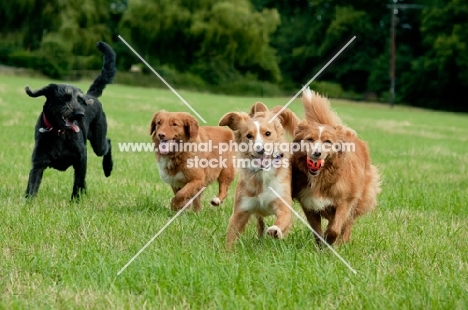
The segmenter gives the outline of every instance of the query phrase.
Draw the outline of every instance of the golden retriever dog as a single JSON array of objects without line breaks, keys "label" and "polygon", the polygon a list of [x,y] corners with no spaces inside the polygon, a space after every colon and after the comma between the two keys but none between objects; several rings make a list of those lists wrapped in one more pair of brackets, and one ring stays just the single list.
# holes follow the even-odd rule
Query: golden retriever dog
[{"label": "golden retriever dog", "polygon": [[[299,202],[312,228],[330,244],[348,242],[350,238],[352,225],[358,217],[374,209],[377,204],[377,196],[380,191],[380,178],[377,168],[372,165],[367,144],[359,139],[355,131],[343,125],[342,121],[331,109],[329,101],[309,89],[303,91],[302,100],[306,119],[299,123],[294,134],[294,143],[301,143],[301,149],[293,154],[291,159],[292,169],[292,197]],[[321,220],[323,216],[329,221],[324,236],[322,231]],[[316,236],[316,241],[320,245],[320,240]]]},{"label": "golden retriever dog", "polygon": [[[170,206],[173,211],[182,209],[200,190],[217,180],[219,184],[219,194],[210,201],[212,205],[219,206],[227,196],[228,188],[235,176],[235,168],[232,161],[234,153],[229,150],[219,152],[219,145],[233,143],[233,134],[230,130],[217,126],[200,126],[195,118],[186,112],[169,112],[162,110],[154,114],[150,126],[150,134],[154,143],[157,163],[161,179],[170,185],[174,193]],[[193,208],[195,212],[201,210],[200,194],[193,201]]]},{"label": "golden retriever dog", "polygon": [[[227,247],[231,248],[246,226],[251,215],[255,215],[257,219],[257,229],[259,238],[266,234],[278,239],[283,238],[290,228],[291,224],[291,212],[289,208],[270,188],[274,189],[289,205],[292,201],[291,194],[291,168],[289,164],[290,153],[279,148],[289,144],[284,137],[285,128],[291,136],[298,121],[297,117],[289,110],[284,111],[271,122],[269,122],[275,114],[275,109],[270,111],[263,103],[257,102],[251,109],[250,114],[242,112],[232,112],[223,116],[219,123],[220,126],[227,126],[234,131],[235,138],[238,148],[238,156],[236,164],[239,174],[235,194],[234,210],[228,224],[226,242]],[[273,215],[277,218],[273,226],[265,229],[264,217]]]}]

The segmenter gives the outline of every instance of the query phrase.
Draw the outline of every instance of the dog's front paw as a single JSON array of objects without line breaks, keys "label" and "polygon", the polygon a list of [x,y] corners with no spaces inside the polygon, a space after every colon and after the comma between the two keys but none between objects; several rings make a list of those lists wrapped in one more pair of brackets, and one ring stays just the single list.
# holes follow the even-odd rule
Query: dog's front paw
[{"label": "dog's front paw", "polygon": [[266,234],[276,239],[281,239],[283,238],[283,234],[281,230],[278,226],[274,225],[267,229]]},{"label": "dog's front paw", "polygon": [[214,197],[211,201],[211,204],[214,206],[220,206],[221,202],[221,201],[218,197]]},{"label": "dog's front paw", "polygon": [[328,244],[331,245],[335,243],[339,235],[337,232],[331,229],[327,229],[325,233],[325,239]]},{"label": "dog's front paw", "polygon": [[177,197],[173,197],[171,201],[170,206],[172,211],[178,211],[182,209],[188,201],[188,200],[183,198]]}]

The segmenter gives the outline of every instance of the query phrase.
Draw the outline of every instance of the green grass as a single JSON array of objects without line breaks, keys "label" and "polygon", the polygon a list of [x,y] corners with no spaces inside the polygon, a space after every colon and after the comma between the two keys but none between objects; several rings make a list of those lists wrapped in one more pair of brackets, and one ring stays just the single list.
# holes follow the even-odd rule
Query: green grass
[{"label": "green grass", "polygon": [[[198,214],[188,210],[179,217],[118,277],[117,273],[174,214],[168,208],[172,193],[168,185],[161,182],[153,153],[124,153],[118,151],[117,142],[150,142],[149,123],[154,112],[161,109],[190,112],[171,91],[111,85],[106,88],[102,99],[109,122],[109,134],[114,144],[115,170],[110,178],[104,178],[100,159],[89,152],[87,181],[88,193],[79,203],[69,203],[72,185],[72,168],[65,172],[46,170],[37,199],[27,202],[23,197],[27,182],[33,145],[33,129],[44,100],[28,98],[23,89],[26,84],[37,90],[51,81],[0,75],[0,159],[1,167],[0,202],[0,309],[42,308],[119,309],[335,309],[466,309],[468,302],[468,205],[468,115],[442,113],[399,107],[332,101],[333,106],[346,123],[354,128],[369,144],[374,163],[379,167],[384,183],[377,210],[361,218],[354,227],[351,243],[335,249],[359,272],[355,276],[329,251],[318,251],[314,246],[312,234],[298,220],[285,240],[257,239],[253,222],[242,236],[234,252],[226,252],[224,248],[225,229],[233,206],[234,183],[226,202],[219,208],[210,207],[209,200],[217,189],[213,185],[204,192],[204,210]],[[290,98],[248,98],[219,96],[181,91],[181,95],[213,126],[227,111],[246,111],[256,101],[262,101],[271,107],[285,104]],[[302,117],[301,105],[298,99],[289,106]],[[77,84],[87,90],[87,82]]]}]

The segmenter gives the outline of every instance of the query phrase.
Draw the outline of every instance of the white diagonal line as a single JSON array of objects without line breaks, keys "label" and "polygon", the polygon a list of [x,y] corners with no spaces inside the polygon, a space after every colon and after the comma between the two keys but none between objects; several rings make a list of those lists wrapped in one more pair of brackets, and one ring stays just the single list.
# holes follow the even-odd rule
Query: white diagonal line
[{"label": "white diagonal line", "polygon": [[301,217],[281,196],[271,187],[268,188],[288,207],[294,214],[297,217],[318,237],[338,258],[355,274],[357,274],[357,271],[351,267],[351,265],[338,254],[318,233],[310,226],[308,222]]},{"label": "white diagonal line", "polygon": [[152,237],[150,241],[146,243],[147,244],[140,249],[140,250],[117,274],[118,275],[120,275],[148,246],[166,229],[183,211],[192,203],[194,199],[200,195],[206,188],[207,187],[203,187],[195,196],[188,201],[186,205],[175,214],[156,234]]},{"label": "white diagonal line", "polygon": [[328,67],[330,63],[334,61],[334,59],[340,55],[344,49],[346,49],[349,44],[357,37],[355,36],[332,58],[323,68],[322,66],[322,68],[310,81],[297,92],[295,96],[293,96],[289,102],[279,111],[269,120],[269,124],[270,123],[275,119],[279,116],[278,115],[282,113],[289,105],[292,101],[296,99],[298,95],[314,81],[318,75]]},{"label": "white diagonal line", "polygon": [[179,95],[175,89],[171,87],[171,85],[165,81],[163,77],[156,72],[145,60],[145,59],[138,54],[119,34],[118,37],[136,56],[154,73],[179,99],[183,101],[186,106],[195,114],[205,123],[207,123],[202,117],[183,97]]}]

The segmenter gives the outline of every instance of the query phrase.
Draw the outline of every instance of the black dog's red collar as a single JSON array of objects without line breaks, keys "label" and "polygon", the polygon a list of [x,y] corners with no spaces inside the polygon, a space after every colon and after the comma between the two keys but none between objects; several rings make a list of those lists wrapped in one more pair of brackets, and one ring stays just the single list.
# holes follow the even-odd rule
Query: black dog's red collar
[{"label": "black dog's red collar", "polygon": [[[42,114],[42,119],[44,123],[45,127],[46,128],[41,127],[40,129],[39,127],[39,132],[42,133],[51,132],[55,129],[53,127],[47,119],[44,112]],[[64,133],[66,131],[62,130],[57,130],[57,135],[60,135]]]},{"label": "black dog's red collar", "polygon": [[48,130],[52,130],[53,128],[52,126],[48,121],[44,113],[42,113],[42,115],[43,121],[46,127],[45,129]]}]

